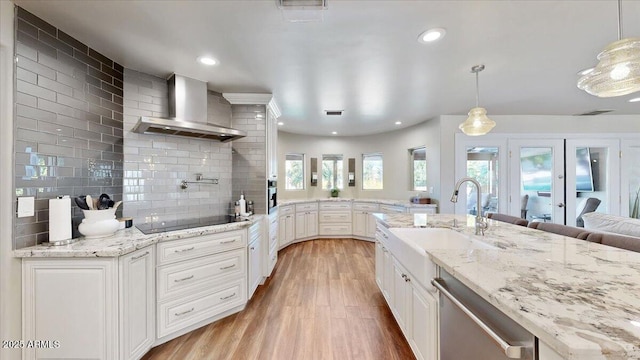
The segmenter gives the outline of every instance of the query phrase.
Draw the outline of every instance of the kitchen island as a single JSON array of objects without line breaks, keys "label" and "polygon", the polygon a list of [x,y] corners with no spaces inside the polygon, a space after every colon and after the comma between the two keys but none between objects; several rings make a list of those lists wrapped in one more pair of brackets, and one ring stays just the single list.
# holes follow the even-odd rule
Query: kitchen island
[{"label": "kitchen island", "polygon": [[[446,215],[376,214],[379,224],[387,228],[446,228],[463,234],[474,241],[485,243],[487,247],[459,248],[431,247],[426,251],[429,259],[537,337],[543,346],[548,346],[563,359],[640,359],[640,253],[610,247],[514,225],[491,221],[485,236],[475,236],[474,217]],[[413,246],[418,252],[420,246]]]}]

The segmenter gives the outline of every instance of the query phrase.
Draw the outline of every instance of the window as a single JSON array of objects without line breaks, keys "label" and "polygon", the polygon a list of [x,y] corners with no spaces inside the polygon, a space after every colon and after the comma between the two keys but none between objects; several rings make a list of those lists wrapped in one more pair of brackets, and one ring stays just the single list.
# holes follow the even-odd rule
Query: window
[{"label": "window", "polygon": [[427,191],[427,173],[426,152],[426,148],[424,147],[409,149],[410,155],[412,176],[411,177],[412,181],[411,186],[411,191]]},{"label": "window", "polygon": [[340,189],[344,189],[343,180],[343,155],[330,155],[324,154],[322,157],[322,189],[326,190],[330,190],[335,188]]},{"label": "window", "polygon": [[374,153],[372,154],[363,154],[362,173],[363,178],[362,181],[363,186],[363,190],[383,190],[383,158],[381,153]]},{"label": "window", "polygon": [[285,190],[304,190],[304,154],[285,154]]}]

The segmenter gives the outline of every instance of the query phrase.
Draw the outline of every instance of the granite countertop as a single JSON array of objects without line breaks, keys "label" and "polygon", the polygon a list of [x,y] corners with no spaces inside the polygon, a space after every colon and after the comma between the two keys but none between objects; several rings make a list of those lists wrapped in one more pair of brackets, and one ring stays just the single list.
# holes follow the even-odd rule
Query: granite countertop
[{"label": "granite countertop", "polygon": [[279,200],[278,204],[279,206],[292,205],[301,203],[318,202],[324,201],[339,202],[365,202],[381,204],[390,205],[409,207],[437,207],[437,204],[419,204],[401,200],[377,199],[364,199],[348,198],[336,197],[338,198],[326,197],[328,198],[312,199],[293,199]]},{"label": "granite countertop", "polygon": [[[640,253],[615,248],[515,225],[491,221],[485,236],[475,236],[473,216],[429,215],[424,219],[417,219],[411,214],[377,214],[379,221],[386,227],[435,227],[447,227],[494,246],[497,249],[434,249],[426,251],[434,262],[527,329],[566,359],[640,359]],[[455,217],[458,226],[452,226]]]},{"label": "granite countertop", "polygon": [[80,238],[72,244],[59,246],[52,246],[45,244],[14,250],[14,256],[22,258],[40,257],[53,258],[86,257],[118,257],[159,242],[168,241],[242,229],[260,220],[267,215],[253,215],[249,220],[226,224],[200,227],[146,235],[134,227],[117,231],[113,236],[95,239]]}]

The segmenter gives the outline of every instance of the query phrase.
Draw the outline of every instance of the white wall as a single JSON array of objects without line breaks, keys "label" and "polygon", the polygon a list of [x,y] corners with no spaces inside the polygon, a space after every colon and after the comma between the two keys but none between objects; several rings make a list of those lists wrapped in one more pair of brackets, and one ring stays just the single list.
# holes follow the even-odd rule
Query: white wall
[{"label": "white wall", "polygon": [[[327,190],[322,190],[320,182],[317,187],[309,187],[310,179],[309,171],[310,158],[316,157],[320,166],[322,154],[343,154],[346,174],[348,158],[356,158],[356,187],[346,187],[340,194],[341,197],[407,200],[417,192],[409,190],[410,182],[410,172],[409,149],[422,146],[426,146],[428,170],[428,186],[433,188],[433,197],[439,197],[440,155],[440,140],[437,121],[427,121],[421,124],[387,133],[368,136],[342,137],[338,136],[314,136],[300,135],[279,131],[278,138],[279,185],[278,194],[278,199],[293,199],[322,198],[330,196]],[[362,154],[382,152],[383,156],[384,167],[383,190],[362,190]],[[285,191],[284,186],[284,159],[286,153],[305,153],[305,190],[297,191]]]},{"label": "white wall", "polygon": [[[0,144],[0,169],[6,170],[0,173],[0,340],[21,340],[21,273],[20,260],[13,257],[12,245],[14,204],[13,197],[13,171],[5,171],[13,168],[13,67],[14,39],[13,30],[14,8],[13,3],[6,1],[0,1],[0,133],[2,137]],[[22,353],[18,350],[0,349],[0,359],[20,359]]]}]

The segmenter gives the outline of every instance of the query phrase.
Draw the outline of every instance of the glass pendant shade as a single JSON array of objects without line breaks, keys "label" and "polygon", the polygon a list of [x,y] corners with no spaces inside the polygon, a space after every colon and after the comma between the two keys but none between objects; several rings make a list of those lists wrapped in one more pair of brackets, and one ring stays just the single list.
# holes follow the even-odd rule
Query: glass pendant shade
[{"label": "glass pendant shade", "polygon": [[459,129],[465,134],[469,136],[477,136],[484,135],[491,131],[495,126],[497,124],[486,116],[486,109],[479,107],[475,107],[470,110],[468,114],[469,116],[466,121],[465,121],[459,125]]},{"label": "glass pendant shade", "polygon": [[621,96],[640,91],[640,38],[626,38],[612,43],[605,48],[597,57],[599,62],[593,71],[583,76],[579,79],[577,84],[578,88],[598,97],[612,97]]}]

